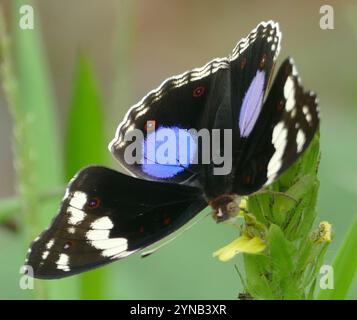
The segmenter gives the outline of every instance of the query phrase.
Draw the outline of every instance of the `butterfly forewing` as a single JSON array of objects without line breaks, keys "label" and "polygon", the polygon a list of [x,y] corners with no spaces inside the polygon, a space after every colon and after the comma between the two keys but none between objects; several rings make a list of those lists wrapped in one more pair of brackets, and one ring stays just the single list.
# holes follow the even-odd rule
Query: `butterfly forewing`
[{"label": "butterfly forewing", "polygon": [[[202,172],[202,165],[190,162],[192,157],[185,163],[161,164],[143,151],[140,157],[144,162],[148,160],[154,162],[149,165],[128,162],[125,157],[125,150],[132,141],[124,139],[133,129],[138,129],[145,135],[141,144],[143,150],[148,146],[149,134],[147,126],[148,122],[155,125],[155,129],[158,133],[162,128],[179,129],[232,129],[235,134],[235,142],[239,142],[240,135],[238,128],[239,118],[247,119],[242,122],[244,133],[249,134],[248,122],[252,122],[259,114],[261,106],[256,103],[255,112],[249,112],[249,104],[243,111],[244,115],[240,117],[241,106],[248,90],[255,78],[259,83],[260,93],[263,97],[274,62],[280,48],[280,40],[281,36],[277,22],[270,21],[259,24],[247,37],[240,40],[229,57],[214,59],[201,68],[197,68],[166,80],[156,89],[150,92],[138,103],[129,109],[128,113],[117,129],[116,136],[109,146],[110,150],[123,166],[135,176],[153,180],[193,184]],[[198,144],[192,149],[184,152],[198,154],[197,158],[200,159],[200,148]],[[177,145],[177,160],[182,152],[182,146]],[[195,137],[189,137],[192,141]]]},{"label": "butterfly forewing", "polygon": [[[111,143],[109,148],[114,155],[125,168],[135,176],[142,177],[146,179],[171,182],[183,182],[189,180],[197,174],[196,168],[187,161],[183,165],[178,162],[175,164],[163,164],[153,157],[148,155],[143,151],[141,158],[141,163],[128,163],[125,157],[125,150],[132,140],[126,141],[125,137],[134,129],[140,130],[143,134],[144,138],[141,142],[143,150],[147,147],[148,135],[153,132],[168,128],[178,131],[180,129],[198,129],[202,126],[201,119],[206,110],[205,109],[208,98],[211,94],[212,85],[212,81],[217,72],[228,68],[228,62],[225,58],[210,63],[205,66],[168,79],[158,88],[152,91],[137,104],[130,109],[124,119],[118,127],[116,137]],[[155,127],[154,129],[148,128],[148,122]],[[142,163],[142,162],[151,161],[151,166]],[[177,153],[180,151],[177,146]]]},{"label": "butterfly forewing", "polygon": [[272,70],[280,50],[281,34],[278,23],[270,21],[268,22],[259,24],[248,36],[240,41],[234,50],[230,58],[231,76],[231,106],[234,115],[232,119],[234,123],[233,127],[239,129],[236,135],[244,139],[249,136],[259,116],[261,110],[266,89],[272,74]]}]

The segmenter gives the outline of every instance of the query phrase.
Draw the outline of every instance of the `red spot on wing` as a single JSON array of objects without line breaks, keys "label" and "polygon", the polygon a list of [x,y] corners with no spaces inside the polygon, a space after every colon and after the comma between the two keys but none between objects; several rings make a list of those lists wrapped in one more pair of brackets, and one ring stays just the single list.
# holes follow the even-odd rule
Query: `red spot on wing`
[{"label": "red spot on wing", "polygon": [[241,62],[240,63],[240,69],[244,69],[245,65],[246,67],[247,62],[247,58],[245,57],[243,57]]},{"label": "red spot on wing", "polygon": [[200,97],[204,94],[205,88],[203,86],[199,86],[194,89],[192,94],[194,98]]},{"label": "red spot on wing", "polygon": [[283,110],[283,109],[285,105],[285,103],[283,99],[279,101],[277,105],[277,110],[279,111]]},{"label": "red spot on wing", "polygon": [[66,242],[63,247],[65,249],[63,250],[68,250],[69,249],[73,246],[74,242],[70,240]]},{"label": "red spot on wing", "polygon": [[164,225],[170,225],[172,223],[172,219],[170,217],[166,217],[164,220]]},{"label": "red spot on wing", "polygon": [[247,185],[251,184],[252,180],[252,176],[248,175],[244,177],[244,183]]},{"label": "red spot on wing", "polygon": [[267,59],[267,55],[264,53],[261,59],[260,63],[260,67],[262,70],[265,66],[266,61]]},{"label": "red spot on wing", "polygon": [[95,197],[90,200],[89,201],[88,205],[91,209],[95,209],[99,207],[100,207],[101,203],[100,199],[97,197]]},{"label": "red spot on wing", "polygon": [[154,120],[150,120],[146,122],[144,126],[144,130],[147,131],[154,131],[156,126],[156,121]]}]

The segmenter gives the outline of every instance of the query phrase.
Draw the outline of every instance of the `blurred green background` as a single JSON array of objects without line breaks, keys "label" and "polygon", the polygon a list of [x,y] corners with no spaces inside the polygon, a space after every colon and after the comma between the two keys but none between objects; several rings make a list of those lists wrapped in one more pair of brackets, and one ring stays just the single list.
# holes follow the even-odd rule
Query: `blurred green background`
[{"label": "blurred green background", "polygon": [[[321,185],[318,206],[319,220],[327,220],[333,224],[335,236],[327,255],[326,263],[331,263],[357,211],[357,150],[356,146],[357,124],[357,2],[328,1],[334,8],[335,30],[323,30],[319,28],[320,8],[326,1],[263,1],[166,0],[103,0],[38,0],[32,2],[35,18],[35,33],[41,37],[35,51],[22,36],[18,26],[18,6],[21,1],[0,0],[12,44],[22,55],[13,57],[22,71],[28,63],[34,69],[26,69],[35,76],[38,71],[44,78],[32,83],[26,80],[26,75],[20,72],[20,95],[31,95],[35,91],[45,87],[41,81],[47,83],[46,98],[20,101],[23,105],[39,102],[46,106],[48,102],[55,106],[52,122],[58,141],[58,164],[65,163],[63,167],[56,167],[56,158],[49,166],[48,176],[56,175],[61,187],[80,163],[103,163],[119,170],[119,165],[110,156],[106,148],[126,110],[150,90],[156,87],[167,77],[204,64],[214,57],[227,55],[239,39],[244,36],[262,20],[274,19],[279,22],[283,33],[282,48],[278,64],[289,54],[294,57],[305,87],[318,92],[322,115],[321,135],[322,155],[320,170]],[[175,241],[150,257],[142,259],[137,255],[112,264],[92,274],[46,283],[49,298],[169,299],[235,299],[242,288],[234,268],[234,263],[241,263],[240,256],[227,264],[212,258],[212,252],[234,239],[237,231],[227,226],[217,225],[208,217]],[[7,224],[0,226],[0,299],[30,299],[39,296],[32,290],[19,289],[20,270],[27,248],[27,240]],[[11,198],[16,192],[14,163],[11,136],[13,127],[4,92],[0,88],[0,198]],[[68,139],[78,122],[90,136],[94,118],[98,120],[93,130],[104,131],[103,135],[91,143]],[[39,231],[47,225],[56,212],[59,196],[49,210],[43,210],[35,230]],[[356,278],[348,297],[357,299],[357,283]],[[82,119],[80,110],[91,104],[90,115]],[[80,153],[78,164],[69,159],[73,152]],[[93,143],[99,154],[85,153],[86,147],[93,148]],[[41,287],[41,281],[36,281],[35,288]],[[86,58],[78,59],[79,54],[84,54]],[[42,69],[36,68],[39,61]],[[33,87],[27,88],[29,82]]]}]

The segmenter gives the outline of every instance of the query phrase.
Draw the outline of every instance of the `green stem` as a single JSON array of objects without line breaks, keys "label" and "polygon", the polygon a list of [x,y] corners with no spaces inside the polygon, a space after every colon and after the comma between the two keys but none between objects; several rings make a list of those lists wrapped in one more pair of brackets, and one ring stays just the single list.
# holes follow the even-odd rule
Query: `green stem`
[{"label": "green stem", "polygon": [[[28,137],[27,133],[29,129],[29,124],[31,120],[26,114],[22,113],[18,106],[19,94],[18,87],[18,83],[15,75],[10,46],[10,41],[6,31],[4,17],[0,7],[0,20],[1,58],[1,80],[7,102],[8,108],[14,122],[12,142],[14,157],[14,161],[17,178],[17,187],[21,202],[20,208],[23,214],[22,234],[25,243],[29,243],[34,238],[36,222],[36,217],[32,214],[37,211],[37,191],[34,187],[33,164],[32,152],[28,148]],[[39,292],[44,293],[38,298],[46,298],[46,291],[41,284]],[[10,200],[6,203],[8,207],[14,206],[14,202]]]}]

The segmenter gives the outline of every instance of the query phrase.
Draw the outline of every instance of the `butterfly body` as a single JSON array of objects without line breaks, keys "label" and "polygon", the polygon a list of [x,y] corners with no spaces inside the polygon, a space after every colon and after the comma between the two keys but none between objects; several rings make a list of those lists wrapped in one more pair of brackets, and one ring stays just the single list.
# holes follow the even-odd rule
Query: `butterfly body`
[{"label": "butterfly body", "polygon": [[214,59],[204,66],[167,79],[156,89],[151,91],[140,101],[131,107],[118,127],[109,149],[132,177],[104,167],[94,166],[83,169],[70,182],[58,213],[51,224],[30,247],[26,263],[33,267],[35,278],[57,278],[79,273],[127,256],[151,245],[173,233],[189,221],[208,205],[212,207],[214,219],[219,222],[229,219],[237,213],[240,198],[258,191],[274,182],[307,148],[319,126],[319,111],[315,94],[304,90],[292,59],[286,59],[279,68],[276,76],[272,81],[272,71],[280,49],[281,34],[277,23],[270,21],[260,24],[239,42],[228,57]]}]

